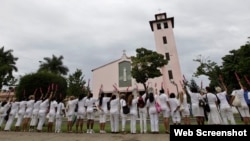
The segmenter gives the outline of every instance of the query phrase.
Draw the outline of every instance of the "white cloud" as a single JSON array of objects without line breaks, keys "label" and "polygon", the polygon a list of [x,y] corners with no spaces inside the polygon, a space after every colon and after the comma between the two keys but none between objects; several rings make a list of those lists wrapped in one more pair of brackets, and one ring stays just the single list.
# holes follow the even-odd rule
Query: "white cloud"
[{"label": "white cloud", "polygon": [[168,17],[175,17],[175,25],[174,32],[182,70],[183,74],[190,78],[198,64],[192,60],[199,55],[209,56],[214,61],[220,63],[223,56],[233,49],[237,49],[246,42],[250,29],[249,25],[250,23],[249,10],[250,1],[246,0],[237,1],[231,0],[210,1],[206,0],[199,1],[195,0],[182,1],[178,0],[174,1],[170,0],[107,0],[103,1],[97,0],[86,1],[78,0],[45,0],[41,1],[33,0],[2,0],[0,3],[0,46],[5,46],[5,49],[13,49],[15,56],[19,58],[17,65],[20,74],[24,74],[36,71],[39,66],[39,61],[46,57],[52,57],[52,54],[59,56],[64,56],[64,65],[68,66],[71,74],[77,69],[82,69],[86,79],[91,78],[92,76],[91,70],[104,64],[108,63],[121,57],[123,49],[127,51],[127,55],[135,55],[136,48],[143,47],[154,50],[155,48],[153,33],[150,28],[149,21],[154,19],[154,14],[161,12],[166,12]]}]

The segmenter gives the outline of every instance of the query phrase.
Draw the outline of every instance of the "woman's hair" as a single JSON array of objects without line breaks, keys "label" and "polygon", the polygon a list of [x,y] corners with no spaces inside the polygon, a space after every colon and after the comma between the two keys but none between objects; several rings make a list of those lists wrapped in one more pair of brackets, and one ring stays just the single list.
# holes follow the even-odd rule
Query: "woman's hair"
[{"label": "woman's hair", "polygon": [[112,95],[110,100],[112,100],[116,99],[116,95]]},{"label": "woman's hair", "polygon": [[87,98],[89,99],[94,96],[93,95],[92,93],[91,93],[90,92]]},{"label": "woman's hair", "polygon": [[133,93],[132,95],[131,93],[128,97],[128,105],[131,106],[132,105],[132,101],[134,97]]},{"label": "woman's hair", "polygon": [[192,87],[191,86],[190,91],[194,93],[198,93],[198,89],[196,87]]},{"label": "woman's hair", "polygon": [[175,93],[170,93],[170,98],[175,98],[176,97]]},{"label": "woman's hair", "polygon": [[99,102],[99,106],[101,106],[103,101],[104,93],[102,92],[100,93]]},{"label": "woman's hair", "polygon": [[82,92],[78,97],[78,99],[79,101],[83,99],[84,98],[84,94]]},{"label": "woman's hair", "polygon": [[155,98],[154,99],[154,95],[151,91],[149,94],[149,99],[150,103],[154,102]]},{"label": "woman's hair", "polygon": [[164,89],[162,89],[159,91],[161,95],[162,94],[165,92]]}]

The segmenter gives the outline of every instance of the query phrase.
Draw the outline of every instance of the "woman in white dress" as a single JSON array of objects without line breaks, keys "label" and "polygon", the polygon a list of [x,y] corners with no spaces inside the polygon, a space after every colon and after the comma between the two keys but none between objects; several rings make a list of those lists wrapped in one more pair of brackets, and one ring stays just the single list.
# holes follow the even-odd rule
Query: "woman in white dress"
[{"label": "woman in white dress", "polygon": [[70,96],[68,101],[67,104],[66,108],[67,114],[67,131],[68,133],[73,132],[72,129],[73,124],[73,120],[75,116],[75,112],[76,104],[78,103],[78,99],[76,98],[74,97],[76,96]]},{"label": "woman in white dress", "polygon": [[210,87],[206,87],[206,89],[207,93],[204,95],[203,96],[204,99],[207,99],[210,109],[210,112],[208,112],[208,124],[211,125],[211,124],[213,125],[217,125],[222,124],[222,120],[220,116],[219,110],[218,110],[219,108],[217,98],[215,94],[211,93],[211,91]]},{"label": "woman in white dress", "polygon": [[198,92],[197,88],[194,88],[194,87],[190,90],[191,89],[187,86],[186,85],[187,95],[188,93],[191,99],[191,107],[193,116],[196,118],[196,121],[198,125],[204,125],[205,121],[205,115],[203,107],[199,106],[199,100],[202,100],[203,98],[199,92]]},{"label": "woman in white dress", "polygon": [[33,95],[30,95],[28,99],[29,99],[26,104],[26,108],[23,121],[23,125],[22,130],[25,132],[29,130],[28,128],[29,128],[28,124],[29,124],[31,118],[34,105],[35,100],[34,99],[34,95],[36,93],[36,89]]},{"label": "woman in white dress", "polygon": [[56,91],[55,91],[52,96],[50,100],[49,108],[48,119],[48,124],[47,131],[49,132],[53,132],[53,125],[55,121],[56,112],[57,106],[57,102],[55,97],[56,95]]},{"label": "woman in white dress", "polygon": [[19,106],[19,102],[15,100],[17,99],[14,97],[12,97],[11,104],[11,111],[10,111],[8,120],[5,126],[4,131],[10,131],[11,129],[11,125],[12,127],[13,122],[18,111]]},{"label": "woman in white dress", "polygon": [[183,87],[183,91],[180,91],[179,94],[180,100],[179,98],[180,102],[180,112],[183,119],[184,125],[190,125],[190,114],[189,105],[187,101],[187,95],[185,90]]},{"label": "woman in white dress", "polygon": [[233,113],[232,107],[229,103],[227,99],[227,88],[224,83],[225,82],[221,81],[222,83],[222,85],[224,89],[224,91],[219,87],[215,87],[215,89],[217,93],[218,94],[216,94],[220,101],[220,102],[219,106],[222,119],[222,124],[226,125],[230,124],[234,125],[236,124],[235,119]]},{"label": "woman in white dress", "polygon": [[130,94],[132,95],[129,95],[128,100],[128,105],[130,109],[130,133],[132,134],[136,134],[136,120],[138,115],[137,108],[137,104],[138,100],[134,94]]},{"label": "woman in white dress", "polygon": [[14,131],[20,131],[20,127],[23,120],[24,115],[26,110],[26,106],[27,100],[24,95],[23,98],[20,102],[19,105],[19,109],[17,115],[17,120],[15,124],[15,128],[16,130]]},{"label": "woman in white dress", "polygon": [[119,131],[119,104],[120,106],[119,101],[119,95],[118,97],[119,93],[117,92],[113,92],[113,93],[110,100],[110,119],[111,133],[118,133]]},{"label": "woman in white dress", "polygon": [[250,117],[249,108],[244,97],[244,90],[246,90],[241,83],[239,78],[237,78],[240,88],[237,89],[233,91],[231,95],[233,97],[230,99],[230,103],[232,103],[236,96],[238,97],[240,101],[240,105],[241,105],[240,107],[236,107],[238,110],[243,120],[244,125],[249,125],[250,123]]},{"label": "woman in white dress", "polygon": [[147,96],[148,98],[147,93],[145,93],[142,95],[139,94],[137,98],[138,100],[138,107],[137,105],[139,114],[140,126],[140,133],[147,133],[147,121],[148,113],[146,105],[147,98]]},{"label": "woman in white dress", "polygon": [[80,126],[80,133],[83,133],[83,125],[84,119],[86,116],[86,106],[85,108],[86,102],[86,98],[88,98],[83,96],[85,95],[81,94],[80,94],[78,98],[77,114],[76,129],[76,133],[78,133],[78,129]]},{"label": "woman in white dress", "polygon": [[86,104],[87,110],[86,108],[87,116],[87,133],[91,133],[90,134],[94,133],[93,129],[94,123],[94,119],[95,115],[94,110],[95,102],[96,104],[97,100],[96,98],[93,98],[93,94],[91,93],[89,93],[86,99]]},{"label": "woman in white dress", "polygon": [[101,91],[99,99],[98,107],[99,113],[99,119],[100,133],[106,133],[105,128],[106,123],[107,119],[106,119],[109,112],[107,107],[107,103],[110,101],[110,97],[106,97],[104,93]]},{"label": "woman in white dress", "polygon": [[45,96],[45,97],[42,98],[42,101],[39,108],[38,115],[39,119],[38,117],[39,121],[37,127],[37,131],[40,132],[42,132],[43,126],[45,122],[46,118],[47,113],[48,115],[48,110],[50,102],[51,97],[53,96],[53,92],[50,92],[48,88],[48,90]]},{"label": "woman in white dress", "polygon": [[8,110],[11,106],[10,102],[11,104],[11,98],[7,97],[6,100],[3,101],[0,105],[0,130],[2,126],[2,125],[4,122],[5,120],[6,115],[7,117],[7,112]]},{"label": "woman in white dress", "polygon": [[[34,103],[31,117],[30,126],[30,131],[32,132],[34,131],[36,126],[37,126],[38,120],[38,114],[40,106],[41,102],[42,103],[43,94],[44,93],[40,93],[40,96],[36,94],[34,95],[35,97],[35,103]],[[41,92],[41,88],[40,87],[40,92]]]},{"label": "woman in white dress", "polygon": [[180,102],[176,97],[175,93],[170,93],[168,101],[169,103],[171,113],[172,121],[174,125],[180,125],[181,123],[181,117],[179,109],[180,107]]}]

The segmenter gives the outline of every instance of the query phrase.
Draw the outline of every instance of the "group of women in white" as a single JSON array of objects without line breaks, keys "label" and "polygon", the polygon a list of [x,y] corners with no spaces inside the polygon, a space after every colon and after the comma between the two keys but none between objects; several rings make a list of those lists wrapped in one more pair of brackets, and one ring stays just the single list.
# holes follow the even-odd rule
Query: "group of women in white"
[{"label": "group of women in white", "polygon": [[[36,95],[36,89],[33,95],[30,95],[28,99],[17,101],[15,97],[9,98],[5,101],[1,102],[0,117],[0,128],[5,131],[10,131],[14,123],[14,131],[35,131],[42,132],[47,119],[47,132],[53,132],[60,133],[64,116],[67,120],[67,132],[73,132],[73,125],[75,122],[75,132],[80,133],[84,133],[84,122],[86,119],[86,133],[94,133],[93,129],[95,121],[96,115],[99,116],[99,133],[106,133],[106,124],[109,117],[111,133],[126,133],[126,126],[129,125],[131,134],[140,133],[159,133],[159,124],[163,124],[165,129],[165,133],[169,134],[169,125],[171,120],[173,124],[181,124],[182,122],[186,125],[190,125],[190,115],[192,114],[196,119],[198,125],[205,125],[205,117],[207,117],[207,124],[213,124],[217,125],[222,124],[236,124],[231,104],[237,94],[241,102],[241,106],[237,108],[243,120],[244,124],[249,124],[250,120],[249,109],[243,95],[243,88],[240,82],[239,83],[242,89],[233,91],[231,100],[227,100],[227,90],[224,84],[223,85],[224,92],[221,87],[216,87],[215,89],[217,93],[213,94],[210,88],[206,86],[206,89],[199,91],[193,88],[186,86],[177,94],[173,93],[165,93],[164,88],[159,91],[151,87],[142,95],[135,89],[133,89],[132,94],[128,95],[125,93],[119,93],[119,91],[114,91],[111,97],[107,97],[100,88],[99,98],[94,98],[92,93],[90,93],[86,96],[80,93],[78,97],[70,96],[65,102],[60,94],[56,96],[56,91],[50,91],[49,88],[45,96],[40,89],[39,99]],[[211,111],[209,112],[204,111],[204,108],[199,105],[199,101],[206,99]],[[127,113],[123,112],[125,106],[129,106],[129,112]],[[188,102],[187,97],[190,96],[190,105]],[[159,103],[160,109],[156,107],[156,103]],[[162,123],[160,123],[159,119],[162,115]],[[95,111],[95,105],[97,108],[97,114]],[[139,129],[136,128],[139,121]],[[149,116],[149,127],[147,120]],[[126,124],[129,120],[131,124]],[[5,118],[8,113],[8,119]],[[150,127],[150,131],[147,129]]]}]

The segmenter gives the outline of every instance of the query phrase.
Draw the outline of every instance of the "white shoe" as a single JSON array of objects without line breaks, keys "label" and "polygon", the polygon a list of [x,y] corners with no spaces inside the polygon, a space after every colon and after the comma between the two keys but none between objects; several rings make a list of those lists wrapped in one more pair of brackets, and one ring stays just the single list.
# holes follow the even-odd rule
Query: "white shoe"
[{"label": "white shoe", "polygon": [[91,130],[87,129],[87,133],[90,133],[90,131]]}]

